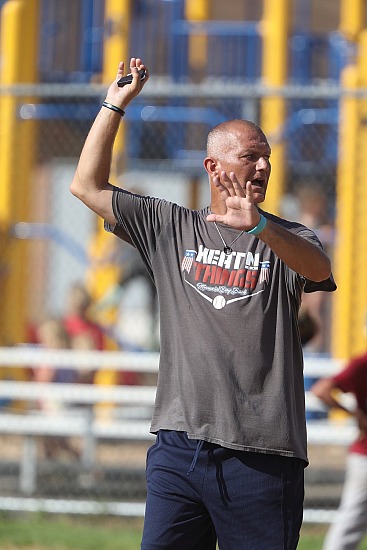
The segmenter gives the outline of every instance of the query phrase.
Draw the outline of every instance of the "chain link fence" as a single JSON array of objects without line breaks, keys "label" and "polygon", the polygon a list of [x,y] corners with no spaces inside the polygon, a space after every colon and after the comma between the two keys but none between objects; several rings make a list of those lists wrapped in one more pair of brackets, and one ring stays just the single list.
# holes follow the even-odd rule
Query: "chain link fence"
[{"label": "chain link fence", "polygon": [[[147,385],[142,379],[135,385],[117,385],[50,383],[12,381],[8,378],[0,384],[0,439],[2,443],[0,454],[0,509],[16,511],[42,511],[50,513],[85,514],[102,514],[130,517],[143,516],[146,491],[145,478],[145,459],[148,447],[155,441],[149,430],[156,385]],[[340,498],[348,444],[356,437],[356,426],[347,419],[334,421],[326,420],[324,409],[310,394],[306,392],[310,465],[306,470],[305,522],[326,523],[332,519]],[[13,373],[26,366],[34,372],[43,369],[45,364],[50,368],[76,369],[81,372],[94,368],[98,373],[107,368],[156,376],[158,365],[158,353],[100,352],[96,351],[48,350],[22,346],[0,349],[0,365]],[[315,377],[336,372],[340,365],[332,361],[306,358],[305,375]]]},{"label": "chain link fence", "polygon": [[[17,248],[22,239],[24,268],[27,275],[24,299],[25,322],[30,326],[40,321],[44,315],[62,315],[69,287],[77,280],[84,282],[97,302],[96,313],[111,335],[120,344],[157,348],[156,311],[154,292],[134,251],[103,232],[94,215],[70,195],[69,188],[83,143],[93,120],[99,109],[106,90],[101,86],[55,85],[41,85],[32,87],[11,89],[14,117],[8,125],[2,124],[1,139],[11,143],[7,160],[8,171],[3,170],[11,196],[9,201],[22,202],[22,209],[10,206],[8,234],[4,239],[4,246]],[[200,208],[208,204],[209,194],[207,179],[203,166],[207,133],[215,125],[232,118],[246,118],[262,124],[261,106],[266,94],[260,87],[206,84],[198,85],[170,85],[153,77],[143,92],[128,108],[122,127],[123,152],[117,144],[111,178],[113,182],[134,191],[156,195],[193,208]],[[283,195],[278,198],[279,215],[303,222],[318,233],[329,253],[333,253],[336,191],[336,177],[338,158],[339,102],[336,88],[309,87],[304,89],[286,88],[282,91],[286,105],[284,124],[268,137],[272,149],[283,150],[284,182],[270,180],[270,186],[275,185],[282,189]],[[312,307],[327,318],[322,323],[325,329],[315,347],[316,351],[329,352],[330,299],[326,296],[325,303]],[[143,326],[141,339],[136,341],[130,330],[132,323],[125,323],[125,310],[135,310]],[[140,303],[131,304],[130,293],[124,289],[134,287],[133,274],[137,275],[144,290],[140,296]],[[12,334],[3,322],[3,344],[12,345]],[[116,317],[123,316],[116,331]],[[5,259],[3,274],[8,270]],[[3,101],[8,96],[3,88]],[[18,293],[16,286],[11,292]]]}]

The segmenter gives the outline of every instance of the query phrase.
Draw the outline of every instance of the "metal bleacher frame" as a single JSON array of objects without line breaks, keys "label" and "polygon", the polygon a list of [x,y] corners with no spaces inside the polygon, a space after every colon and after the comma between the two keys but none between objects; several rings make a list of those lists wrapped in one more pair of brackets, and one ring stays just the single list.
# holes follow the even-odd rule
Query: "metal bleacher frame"
[{"label": "metal bleacher frame", "polygon": [[[156,388],[152,386],[103,386],[72,384],[45,384],[3,379],[0,385],[0,400],[25,402],[29,405],[16,413],[4,406],[0,411],[0,435],[20,435],[23,439],[23,449],[19,472],[19,492],[21,496],[15,497],[0,496],[0,509],[39,510],[58,513],[106,513],[130,516],[141,516],[144,512],[144,503],[84,501],[84,510],[81,501],[35,498],[37,471],[36,441],[39,436],[48,437],[56,436],[79,437],[84,442],[80,465],[88,470],[93,467],[97,441],[111,440],[123,442],[148,442],[154,438],[149,429]],[[35,368],[40,364],[51,361],[71,368],[88,369],[112,368],[118,370],[157,373],[159,354],[144,352],[83,352],[67,350],[51,351],[25,346],[11,348],[0,348],[0,365],[15,369],[25,365]],[[357,428],[352,421],[334,421],[324,413],[322,419],[318,413],[327,411],[319,400],[308,391],[305,391],[306,403],[308,439],[309,445],[323,446],[332,445],[347,446],[357,434]],[[324,357],[305,355],[305,379],[312,379],[333,374],[341,368],[343,362]],[[41,398],[51,399],[69,405],[70,409],[46,415],[35,410],[33,402]],[[305,509],[305,522],[326,522],[330,520],[334,511]],[[94,406],[100,403],[115,404],[118,414],[107,419],[99,417]],[[351,408],[354,401],[345,395],[345,404]]]}]

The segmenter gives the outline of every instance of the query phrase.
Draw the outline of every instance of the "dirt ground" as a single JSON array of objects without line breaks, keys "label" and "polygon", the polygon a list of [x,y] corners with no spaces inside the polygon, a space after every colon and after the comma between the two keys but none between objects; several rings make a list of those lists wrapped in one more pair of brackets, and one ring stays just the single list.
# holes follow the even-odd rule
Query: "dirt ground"
[{"label": "dirt ground", "polygon": [[340,445],[310,445],[308,449],[309,464],[309,468],[342,470],[344,469],[348,448]]}]

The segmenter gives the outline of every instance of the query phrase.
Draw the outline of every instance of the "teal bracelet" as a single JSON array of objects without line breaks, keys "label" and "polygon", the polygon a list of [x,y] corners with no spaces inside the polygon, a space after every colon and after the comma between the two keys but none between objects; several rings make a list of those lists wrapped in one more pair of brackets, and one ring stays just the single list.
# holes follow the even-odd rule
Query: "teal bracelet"
[{"label": "teal bracelet", "polygon": [[267,223],[267,219],[261,213],[260,215],[260,220],[258,224],[253,228],[250,230],[246,232],[249,234],[257,236],[261,231],[262,232],[265,227]]}]

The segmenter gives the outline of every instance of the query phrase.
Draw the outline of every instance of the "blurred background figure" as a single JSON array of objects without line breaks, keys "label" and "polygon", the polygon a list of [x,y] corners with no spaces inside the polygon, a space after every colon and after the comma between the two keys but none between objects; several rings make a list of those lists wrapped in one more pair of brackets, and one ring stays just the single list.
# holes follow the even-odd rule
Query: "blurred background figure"
[{"label": "blurred background figure", "polygon": [[[100,351],[105,349],[105,336],[103,328],[98,325],[92,317],[91,312],[93,305],[92,298],[83,283],[78,281],[72,284],[66,297],[66,311],[63,320],[66,331],[70,339],[70,348],[77,350],[98,350]],[[77,380],[80,383],[91,383],[95,382],[96,370],[79,370]]]},{"label": "blurred background figure", "polygon": [[[332,250],[334,235],[334,231],[331,222],[327,195],[323,189],[315,185],[305,185],[298,188],[296,196],[299,206],[299,216],[298,218],[301,223],[314,230],[322,243],[327,254],[332,258]],[[313,292],[302,296],[302,304],[314,321],[315,325],[315,331],[313,336],[307,344],[307,350],[314,352],[325,352],[329,347],[329,330],[330,298],[323,292]]]},{"label": "blurred background figure", "polygon": [[[51,350],[62,350],[70,348],[70,340],[62,320],[58,318],[49,318],[39,325],[37,333],[40,345],[46,349]],[[34,381],[42,383],[75,383],[78,379],[78,374],[76,370],[62,366],[56,367],[46,364],[42,364],[33,370],[33,377]],[[47,436],[42,439],[45,456],[50,459],[59,457],[60,453],[65,454],[73,459],[79,459],[79,451],[72,444],[68,438],[60,437]],[[67,407],[62,404],[46,397],[45,399],[39,400],[37,404],[38,408],[46,414],[54,414]]]},{"label": "blurred background figure", "polygon": [[[298,201],[299,209],[299,214],[298,218],[301,223],[314,230],[322,243],[327,254],[332,257],[333,236],[334,232],[330,219],[329,207],[328,206],[329,202],[325,192],[320,186],[314,185],[302,185],[297,191],[296,197]],[[330,300],[323,292],[315,292],[311,293],[304,293],[302,299],[302,309],[307,312],[314,322],[315,328],[314,333],[307,343],[307,350],[314,352],[325,352],[329,347],[329,340],[330,336],[328,332]]]},{"label": "blurred background figure", "polygon": [[[352,550],[357,548],[367,530],[367,352],[352,359],[342,371],[334,376],[318,380],[310,390],[329,407],[338,409],[353,415],[359,428],[358,438],[350,446],[346,464],[346,474],[339,508],[336,516],[326,536],[323,548],[325,550]],[[355,409],[351,411],[345,407],[338,397],[338,392],[351,393],[356,399]],[[367,322],[366,324],[366,336],[367,334]]]},{"label": "blurred background figure", "polygon": [[304,348],[307,345],[309,341],[313,339],[317,331],[317,326],[313,316],[309,313],[308,309],[301,304],[301,307],[299,311],[298,319],[301,341],[301,343]]},{"label": "blurred background figure", "polygon": [[[100,247],[90,255],[91,268],[88,278],[88,288],[96,288],[103,274],[102,270],[109,269],[110,276],[104,292],[97,292],[92,309],[95,320],[108,330],[108,335],[122,348],[128,351],[159,350],[159,331],[158,306],[155,286],[144,265],[136,249],[122,242],[108,242],[108,246]],[[110,265],[114,266],[113,278],[111,274]]]},{"label": "blurred background figure", "polygon": [[[314,182],[304,183],[300,182],[292,195],[285,195],[282,202],[282,213],[290,219],[296,219],[302,224],[310,228],[316,233],[329,257],[333,258],[334,236],[334,231],[330,200],[323,187]],[[304,346],[307,351],[321,353],[328,351],[330,347],[329,323],[331,302],[330,297],[321,292],[303,293],[302,300],[302,307],[300,313],[300,320],[304,329],[306,320],[309,329],[313,323],[312,334],[308,331],[307,342],[304,340]]]},{"label": "blurred background figure", "polygon": [[300,185],[296,194],[299,206],[299,215],[300,223],[312,228],[319,238],[328,254],[331,253],[334,242],[334,231],[331,218],[330,205],[330,200],[326,193],[324,188],[316,184]]},{"label": "blurred background figure", "polygon": [[90,315],[90,311],[92,304],[92,300],[87,290],[81,282],[75,282],[71,287],[66,298],[66,312],[64,318],[64,325],[69,336],[74,339],[75,343],[79,342],[80,348],[89,349],[103,350],[105,346],[103,329],[92,320]]},{"label": "blurred background figure", "polygon": [[[95,342],[90,333],[86,332],[82,332],[70,338],[70,345],[71,349],[76,350],[85,350],[83,351],[95,350]],[[95,371],[94,369],[88,370],[82,369],[77,371],[77,382],[83,384],[90,384],[94,383]]]}]

